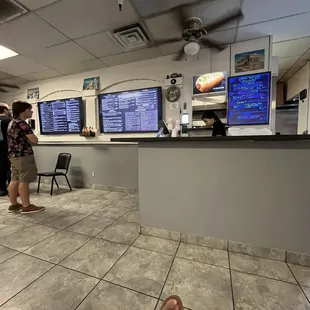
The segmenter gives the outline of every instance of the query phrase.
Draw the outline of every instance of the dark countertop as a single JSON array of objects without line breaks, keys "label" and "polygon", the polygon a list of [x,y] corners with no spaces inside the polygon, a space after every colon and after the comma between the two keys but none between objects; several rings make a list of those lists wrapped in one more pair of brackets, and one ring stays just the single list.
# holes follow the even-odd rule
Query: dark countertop
[{"label": "dark countertop", "polygon": [[217,141],[221,142],[244,141],[283,141],[310,141],[310,135],[265,135],[263,136],[225,136],[227,137],[219,136],[214,137],[208,136],[185,137],[171,138],[155,138],[157,137],[152,138],[148,137],[144,138],[111,138],[111,142],[152,142],[213,142]]}]

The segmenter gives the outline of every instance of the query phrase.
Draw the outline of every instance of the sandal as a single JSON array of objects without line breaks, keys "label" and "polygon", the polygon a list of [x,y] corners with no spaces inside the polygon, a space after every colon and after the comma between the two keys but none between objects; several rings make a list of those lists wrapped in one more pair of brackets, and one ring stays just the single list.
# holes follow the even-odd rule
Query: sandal
[{"label": "sandal", "polygon": [[[171,296],[170,296],[167,298],[165,300],[160,309],[160,310],[164,309],[164,308],[170,300],[176,300],[180,310],[184,310],[183,304],[180,298],[181,297],[175,296],[177,295],[173,295]],[[172,308],[171,310],[173,310]]]}]

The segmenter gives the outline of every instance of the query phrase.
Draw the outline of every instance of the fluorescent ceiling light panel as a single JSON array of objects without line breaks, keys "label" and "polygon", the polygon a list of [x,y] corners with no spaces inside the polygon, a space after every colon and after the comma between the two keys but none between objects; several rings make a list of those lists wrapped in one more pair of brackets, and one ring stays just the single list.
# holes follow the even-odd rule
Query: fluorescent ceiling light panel
[{"label": "fluorescent ceiling light panel", "polygon": [[19,54],[1,45],[0,46],[0,60],[1,60],[13,57],[18,55]]}]

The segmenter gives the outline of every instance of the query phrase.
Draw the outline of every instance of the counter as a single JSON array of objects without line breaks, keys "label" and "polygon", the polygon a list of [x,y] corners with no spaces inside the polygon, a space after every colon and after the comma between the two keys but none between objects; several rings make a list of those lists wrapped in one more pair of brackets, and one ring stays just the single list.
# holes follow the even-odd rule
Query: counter
[{"label": "counter", "polygon": [[294,252],[310,254],[310,227],[309,223],[310,213],[309,195],[310,183],[310,136],[305,135],[289,136],[278,136],[214,137],[147,138],[112,139],[114,142],[138,142],[138,176],[139,202],[142,225],[204,237],[211,237],[256,245],[261,247],[281,249]]}]

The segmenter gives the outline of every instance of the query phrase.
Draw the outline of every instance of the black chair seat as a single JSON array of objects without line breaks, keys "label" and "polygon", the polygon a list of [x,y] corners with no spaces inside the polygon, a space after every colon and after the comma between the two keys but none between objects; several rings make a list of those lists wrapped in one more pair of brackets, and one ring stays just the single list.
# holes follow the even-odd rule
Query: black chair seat
[{"label": "black chair seat", "polygon": [[60,172],[40,172],[36,175],[41,176],[52,176],[50,177],[55,176],[61,176],[65,175],[64,173]]},{"label": "black chair seat", "polygon": [[50,177],[52,178],[51,185],[50,195],[53,195],[53,188],[54,182],[59,189],[59,186],[56,179],[57,176],[61,176],[65,177],[66,180],[69,187],[70,191],[72,191],[72,188],[68,179],[67,174],[68,172],[71,159],[71,154],[69,153],[59,153],[55,169],[53,172],[41,172],[37,173],[37,174],[39,178],[38,180],[37,193],[39,193],[40,189],[41,176],[42,177]]}]

